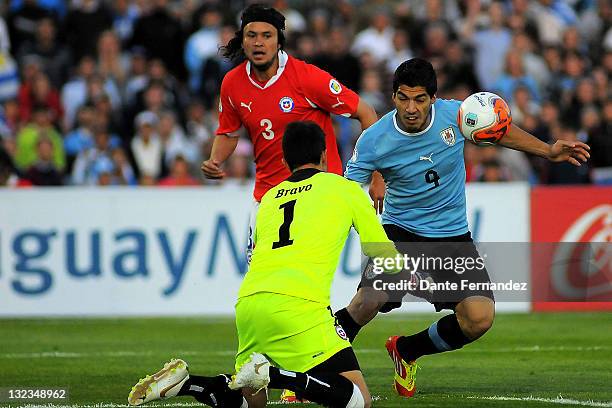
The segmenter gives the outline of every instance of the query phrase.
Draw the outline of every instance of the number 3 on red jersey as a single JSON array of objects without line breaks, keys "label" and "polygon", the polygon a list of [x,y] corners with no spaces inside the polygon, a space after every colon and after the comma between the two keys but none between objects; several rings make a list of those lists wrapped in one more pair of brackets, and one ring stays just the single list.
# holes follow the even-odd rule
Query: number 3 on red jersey
[{"label": "number 3 on red jersey", "polygon": [[267,140],[271,140],[274,138],[275,134],[273,130],[272,129],[272,123],[270,119],[263,118],[260,122],[260,126],[264,127],[264,129],[262,132],[262,136]]}]

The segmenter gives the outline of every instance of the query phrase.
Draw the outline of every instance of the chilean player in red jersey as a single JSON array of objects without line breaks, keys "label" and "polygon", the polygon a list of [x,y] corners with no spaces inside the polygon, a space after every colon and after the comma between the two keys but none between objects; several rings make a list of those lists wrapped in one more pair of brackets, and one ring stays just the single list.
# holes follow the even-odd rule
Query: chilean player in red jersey
[{"label": "chilean player in red jersey", "polygon": [[202,170],[207,178],[222,178],[225,174],[219,166],[232,154],[237,144],[239,128],[245,127],[254,146],[256,169],[255,200],[259,201],[265,192],[291,175],[282,162],[281,140],[287,123],[308,120],[316,123],[323,129],[326,136],[328,171],[342,175],[342,165],[338,152],[330,113],[356,118],[364,130],[377,120],[376,112],[354,92],[342,85],[327,72],[288,55],[283,49],[285,42],[283,31],[285,27],[285,17],[275,9],[256,4],[250,6],[243,11],[241,19],[241,28],[225,47],[224,56],[234,59],[244,55],[246,60],[226,74],[221,87],[219,123],[210,158],[203,163]]},{"label": "chilean player in red jersey", "polygon": [[[254,3],[242,12],[240,29],[224,48],[224,56],[233,59],[244,56],[246,60],[226,74],[221,86],[219,124],[213,144],[210,158],[203,162],[201,169],[207,178],[219,179],[225,176],[221,166],[235,150],[239,137],[238,131],[244,126],[254,146],[256,170],[255,201],[250,223],[253,227],[257,204],[268,190],[290,176],[289,170],[283,165],[281,142],[285,128],[290,122],[307,120],[317,123],[323,130],[326,136],[328,171],[341,175],[344,173],[338,151],[330,113],[356,118],[360,123],[363,131],[377,120],[376,112],[354,92],[341,84],[327,72],[288,55],[283,49],[285,42],[284,32],[285,17],[273,8]],[[381,211],[384,194],[384,181],[377,172],[373,177],[370,193],[376,207]],[[249,235],[249,254],[253,246]]]}]

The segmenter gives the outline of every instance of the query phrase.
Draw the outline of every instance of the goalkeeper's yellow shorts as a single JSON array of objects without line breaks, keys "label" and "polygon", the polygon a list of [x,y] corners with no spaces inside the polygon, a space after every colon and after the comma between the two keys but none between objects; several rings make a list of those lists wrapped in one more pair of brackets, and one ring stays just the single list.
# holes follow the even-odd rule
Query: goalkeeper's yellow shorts
[{"label": "goalkeeper's yellow shorts", "polygon": [[283,369],[300,372],[305,372],[328,359],[341,350],[351,346],[343,329],[336,325],[330,308],[323,304],[291,296],[272,293],[258,293],[238,299],[236,306],[236,321],[239,343],[236,359],[236,370],[249,359],[252,352],[262,353],[276,366]]}]

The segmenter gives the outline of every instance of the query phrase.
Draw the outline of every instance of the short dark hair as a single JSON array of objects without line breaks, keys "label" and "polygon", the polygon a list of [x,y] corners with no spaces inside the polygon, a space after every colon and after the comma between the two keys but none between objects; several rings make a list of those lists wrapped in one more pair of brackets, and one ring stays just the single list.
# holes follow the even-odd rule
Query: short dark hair
[{"label": "short dark hair", "polygon": [[234,37],[226,45],[221,47],[223,51],[223,56],[231,60],[236,61],[244,57],[242,46],[242,41],[244,33],[244,28],[248,23],[257,21],[269,23],[277,29],[278,37],[278,43],[283,50],[286,42],[283,30],[285,29],[285,17],[280,12],[273,8],[262,4],[252,4],[243,11],[241,17],[241,25],[239,30],[235,32]]},{"label": "short dark hair", "polygon": [[412,59],[405,61],[399,65],[394,74],[393,83],[393,92],[396,93],[400,85],[405,85],[411,87],[424,86],[429,96],[432,97],[437,93],[437,79],[435,71],[432,65],[429,61],[419,58],[412,58]]},{"label": "short dark hair", "polygon": [[299,121],[288,124],[283,135],[282,144],[284,159],[291,171],[300,166],[307,164],[320,164],[321,157],[322,153],[326,150],[325,135],[322,129],[316,123],[308,121]]}]

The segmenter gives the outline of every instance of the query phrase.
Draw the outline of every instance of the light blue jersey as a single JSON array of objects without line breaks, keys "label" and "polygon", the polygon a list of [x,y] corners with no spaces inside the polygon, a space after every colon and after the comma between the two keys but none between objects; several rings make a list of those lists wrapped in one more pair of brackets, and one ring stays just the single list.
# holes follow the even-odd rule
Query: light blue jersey
[{"label": "light blue jersey", "polygon": [[382,174],[387,186],[384,211],[382,217],[383,224],[394,224],[416,234],[427,237],[449,237],[465,234],[468,230],[466,211],[465,186],[464,139],[455,122],[461,101],[437,99],[432,106],[431,121],[428,127],[420,132],[411,134],[401,130],[397,123],[396,110],[387,114],[362,133],[356,145],[353,157],[349,160],[345,173],[346,178],[362,183],[369,182],[372,171],[377,170]]}]

